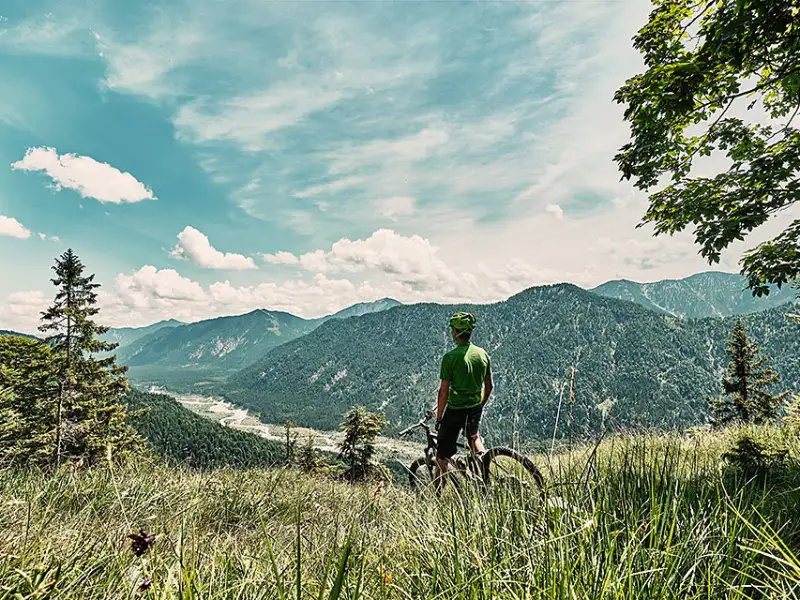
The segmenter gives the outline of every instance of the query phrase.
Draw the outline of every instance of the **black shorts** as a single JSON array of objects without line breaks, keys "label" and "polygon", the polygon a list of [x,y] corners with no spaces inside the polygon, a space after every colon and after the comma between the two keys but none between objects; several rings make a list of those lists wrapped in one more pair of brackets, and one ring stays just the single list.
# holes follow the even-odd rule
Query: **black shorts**
[{"label": "black shorts", "polygon": [[448,459],[456,454],[459,435],[462,429],[468,439],[478,434],[479,427],[483,408],[483,404],[476,407],[463,409],[446,408],[438,430],[437,458]]}]

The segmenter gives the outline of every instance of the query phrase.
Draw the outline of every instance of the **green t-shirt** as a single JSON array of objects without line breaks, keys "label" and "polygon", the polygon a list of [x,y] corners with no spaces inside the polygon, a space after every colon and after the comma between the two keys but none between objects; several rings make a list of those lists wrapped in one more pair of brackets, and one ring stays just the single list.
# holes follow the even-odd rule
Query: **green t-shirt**
[{"label": "green t-shirt", "polygon": [[464,343],[458,345],[452,350],[445,354],[442,360],[440,372],[440,378],[450,383],[447,406],[453,408],[471,408],[479,405],[482,400],[483,387],[484,379],[491,369],[489,354],[483,349],[470,343]]}]

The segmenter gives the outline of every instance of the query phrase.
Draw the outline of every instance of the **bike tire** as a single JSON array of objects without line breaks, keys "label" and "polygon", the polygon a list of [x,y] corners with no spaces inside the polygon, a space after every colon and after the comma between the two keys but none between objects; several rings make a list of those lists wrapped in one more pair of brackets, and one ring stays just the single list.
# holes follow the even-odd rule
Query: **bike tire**
[{"label": "bike tire", "polygon": [[503,446],[499,446],[488,449],[482,458],[482,464],[484,483],[487,485],[491,484],[493,476],[491,470],[491,466],[497,457],[504,457],[516,461],[523,470],[528,473],[535,483],[538,491],[542,493],[544,486],[544,479],[541,473],[531,460],[508,447]]},{"label": "bike tire", "polygon": [[[409,468],[409,482],[412,489],[418,491],[433,482],[433,479],[427,466],[426,457],[420,457],[413,462]],[[422,468],[422,473],[417,472]]]},{"label": "bike tire", "polygon": [[[434,477],[427,468],[426,458],[420,457],[413,462],[409,468],[409,479],[410,487],[415,491],[420,491],[434,482]],[[451,465],[446,476],[455,486],[459,490],[465,477],[463,472]]]}]

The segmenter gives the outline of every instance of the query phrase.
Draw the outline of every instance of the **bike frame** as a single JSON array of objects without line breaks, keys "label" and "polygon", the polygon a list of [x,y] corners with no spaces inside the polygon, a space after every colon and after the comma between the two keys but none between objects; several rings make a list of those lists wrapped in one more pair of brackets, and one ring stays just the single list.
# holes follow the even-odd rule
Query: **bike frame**
[{"label": "bike frame", "polygon": [[[428,469],[431,480],[435,479],[436,459],[436,452],[438,445],[438,435],[432,431],[430,426],[425,422],[429,419],[423,418],[417,423],[402,431],[398,434],[401,438],[418,429],[422,429],[425,433],[426,438],[425,459],[426,468]],[[471,447],[468,443],[459,441],[457,447],[467,450],[466,463],[462,456],[458,455],[450,459],[451,465],[463,476],[468,477],[472,475],[482,478],[482,467]]]}]

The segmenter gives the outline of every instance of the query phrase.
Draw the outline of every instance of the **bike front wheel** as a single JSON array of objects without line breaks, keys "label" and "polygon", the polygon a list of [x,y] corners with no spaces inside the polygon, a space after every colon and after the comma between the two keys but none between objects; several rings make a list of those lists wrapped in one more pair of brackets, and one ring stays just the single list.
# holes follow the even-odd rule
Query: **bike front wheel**
[{"label": "bike front wheel", "polygon": [[491,448],[482,456],[484,484],[492,484],[505,486],[517,490],[531,490],[541,492],[544,486],[544,479],[541,473],[531,460],[510,448],[501,446]]},{"label": "bike front wheel", "polygon": [[409,469],[409,482],[412,489],[416,490],[420,490],[426,487],[433,482],[434,475],[433,470],[428,464],[425,457],[420,457],[412,463]]}]

